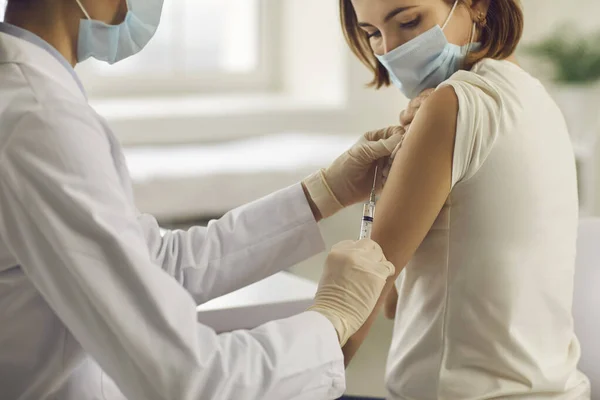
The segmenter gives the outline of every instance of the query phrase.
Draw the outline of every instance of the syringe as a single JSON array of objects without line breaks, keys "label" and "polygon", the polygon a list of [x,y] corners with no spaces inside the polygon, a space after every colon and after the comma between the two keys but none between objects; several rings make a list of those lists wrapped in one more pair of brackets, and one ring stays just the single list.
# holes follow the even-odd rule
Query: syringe
[{"label": "syringe", "polygon": [[374,180],[372,189],[369,200],[364,204],[359,239],[360,240],[368,238],[370,239],[374,217],[376,202],[376,187],[378,168],[376,165]]}]

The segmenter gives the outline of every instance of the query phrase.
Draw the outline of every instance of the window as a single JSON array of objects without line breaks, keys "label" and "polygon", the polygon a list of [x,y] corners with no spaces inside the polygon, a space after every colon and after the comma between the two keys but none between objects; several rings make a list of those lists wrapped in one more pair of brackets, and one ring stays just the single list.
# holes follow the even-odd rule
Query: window
[{"label": "window", "polygon": [[147,47],[136,56],[113,65],[109,65],[92,59],[81,64],[77,69],[91,96],[158,96],[176,94],[264,88],[270,84],[274,73],[274,64],[263,39],[269,30],[269,16],[263,0],[165,0],[161,22],[156,34]]}]

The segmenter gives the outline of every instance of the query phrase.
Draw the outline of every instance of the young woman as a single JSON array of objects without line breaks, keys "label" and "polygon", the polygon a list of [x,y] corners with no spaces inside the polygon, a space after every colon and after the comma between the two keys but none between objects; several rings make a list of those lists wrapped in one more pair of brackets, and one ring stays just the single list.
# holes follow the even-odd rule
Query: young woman
[{"label": "young woman", "polygon": [[[514,53],[523,29],[523,14],[518,0],[340,0],[343,29],[353,52],[373,71],[375,88],[393,83],[410,99],[427,89],[436,89],[419,109],[397,154],[378,206],[372,235],[398,270],[383,293],[390,293],[386,312],[395,318],[394,334],[387,365],[387,388],[391,399],[431,400],[448,399],[589,399],[589,381],[576,369],[581,350],[574,332],[571,312],[578,206],[574,157],[563,116],[540,82],[518,66]],[[348,363],[370,327],[374,315],[344,348]]]}]

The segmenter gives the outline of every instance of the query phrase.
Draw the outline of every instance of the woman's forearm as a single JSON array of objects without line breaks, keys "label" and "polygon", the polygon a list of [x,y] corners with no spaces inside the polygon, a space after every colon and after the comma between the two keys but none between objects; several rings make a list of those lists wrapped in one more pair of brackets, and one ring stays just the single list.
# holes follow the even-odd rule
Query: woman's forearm
[{"label": "woman's forearm", "polygon": [[398,299],[398,294],[397,290],[394,285],[389,292],[385,299],[384,314],[388,319],[393,320],[395,317]]},{"label": "woman's forearm", "polygon": [[373,311],[365,323],[346,343],[342,350],[344,355],[345,365],[347,367],[366,338],[374,322],[381,310],[388,294],[394,289],[394,280],[396,279],[396,275],[389,278]]}]

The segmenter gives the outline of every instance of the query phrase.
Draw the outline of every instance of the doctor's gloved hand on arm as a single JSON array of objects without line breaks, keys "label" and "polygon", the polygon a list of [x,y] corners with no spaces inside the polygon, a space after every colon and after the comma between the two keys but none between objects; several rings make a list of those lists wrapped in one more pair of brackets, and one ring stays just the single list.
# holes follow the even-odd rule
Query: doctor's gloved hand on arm
[{"label": "doctor's gloved hand on arm", "polygon": [[326,218],[346,207],[366,200],[370,194],[376,165],[379,164],[384,184],[393,158],[401,145],[405,134],[409,131],[410,125],[422,103],[433,93],[435,89],[427,89],[409,103],[408,107],[400,114],[400,126],[394,126],[365,133],[357,143],[333,162],[328,168],[320,170],[306,178],[302,183],[309,202],[318,212],[316,217]]},{"label": "doctor's gloved hand on arm", "polygon": [[400,113],[400,124],[408,131],[409,128],[417,112],[420,108],[424,101],[428,99],[431,94],[435,92],[435,89],[426,89],[418,96],[413,99],[411,99],[406,109]]},{"label": "doctor's gloved hand on arm", "polygon": [[386,129],[365,133],[358,142],[334,161],[328,168],[320,170],[303,180],[302,184],[308,194],[307,199],[317,207],[320,217],[327,218],[345,207],[367,200],[372,187],[374,174],[377,163],[386,161],[400,142],[404,131],[402,127],[391,127]]}]

